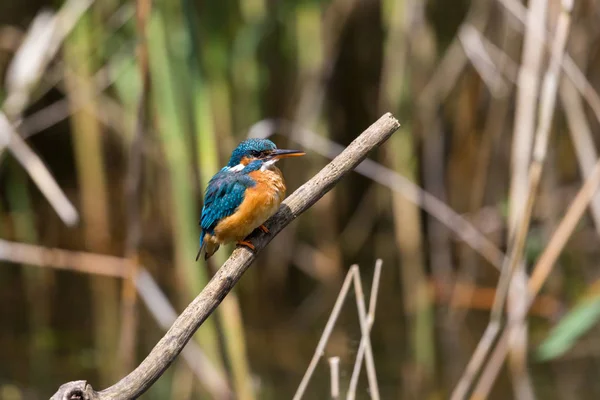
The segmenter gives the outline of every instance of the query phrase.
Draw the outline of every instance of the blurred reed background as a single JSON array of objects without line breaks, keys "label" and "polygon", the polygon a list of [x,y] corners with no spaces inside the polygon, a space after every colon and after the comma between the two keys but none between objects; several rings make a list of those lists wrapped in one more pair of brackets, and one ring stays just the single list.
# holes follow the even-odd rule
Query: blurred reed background
[{"label": "blurred reed background", "polygon": [[[379,300],[371,337],[381,399],[465,399],[463,374],[488,323],[492,330],[505,312],[515,321],[507,357],[493,355],[489,364],[473,364],[478,392],[495,399],[594,399],[600,397],[600,350],[598,343],[600,308],[600,197],[594,197],[582,219],[577,213],[588,201],[571,203],[585,181],[598,185],[597,148],[600,139],[599,4],[589,0],[479,0],[441,1],[391,0],[213,1],[123,0],[1,1],[0,9],[0,399],[47,399],[62,382],[86,378],[97,390],[109,386],[137,365],[232,250],[223,248],[209,264],[195,262],[203,187],[247,134],[269,136],[281,147],[305,149],[307,157],[281,165],[291,193],[384,112],[391,111],[403,125],[389,142],[306,213],[276,237],[167,373],[143,397],[149,399],[221,398],[229,386],[239,399],[291,399],[306,369],[350,264],[359,263],[365,288],[370,287],[376,258],[383,260]],[[361,335],[355,306],[345,306],[323,355],[339,357],[342,394],[350,378]],[[304,398],[320,399],[329,397],[329,366],[321,360]],[[369,399],[364,371],[358,383],[357,398]],[[497,378],[480,370],[506,365]],[[527,280],[535,265],[544,271]],[[535,296],[526,319],[522,313]],[[561,221],[571,225],[556,232]]]}]

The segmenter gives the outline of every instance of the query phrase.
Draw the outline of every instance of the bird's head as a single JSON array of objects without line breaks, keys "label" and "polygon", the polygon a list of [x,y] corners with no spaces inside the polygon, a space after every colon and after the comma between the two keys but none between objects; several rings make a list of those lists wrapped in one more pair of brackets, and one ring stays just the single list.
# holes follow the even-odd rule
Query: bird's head
[{"label": "bird's head", "polygon": [[259,166],[266,163],[272,164],[282,158],[300,156],[306,154],[302,151],[294,150],[278,149],[272,141],[265,139],[260,139],[252,138],[241,142],[232,153],[229,162],[227,166],[231,168],[237,168],[241,170],[250,163]]}]

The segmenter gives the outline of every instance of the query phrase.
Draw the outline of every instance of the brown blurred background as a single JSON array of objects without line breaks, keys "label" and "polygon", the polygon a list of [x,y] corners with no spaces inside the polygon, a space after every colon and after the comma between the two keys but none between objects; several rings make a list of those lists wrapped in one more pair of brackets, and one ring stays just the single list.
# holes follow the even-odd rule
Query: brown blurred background
[{"label": "brown blurred background", "polygon": [[[488,323],[495,298],[509,301],[505,311],[519,322],[498,379],[491,379],[491,399],[594,399],[600,397],[600,350],[598,343],[600,308],[599,254],[600,198],[593,198],[582,218],[576,221],[550,272],[525,319],[516,311],[529,299],[524,284],[587,177],[593,181],[600,133],[599,4],[588,1],[528,0],[419,1],[415,0],[228,0],[220,1],[114,0],[0,1],[0,399],[46,399],[64,382],[84,378],[99,390],[114,383],[142,361],[181,310],[191,301],[233,248],[222,248],[210,264],[195,262],[203,188],[239,141],[250,135],[269,136],[278,146],[306,150],[306,158],[280,163],[291,193],[387,110],[395,114],[403,127],[365,163],[275,238],[191,343],[192,352],[180,357],[142,398],[153,399],[219,399],[205,376],[208,367],[241,399],[291,399],[306,369],[350,265],[358,264],[368,297],[376,258],[384,263],[371,339],[381,399],[443,399],[451,396]],[[329,398],[328,357],[340,356],[340,383],[345,397],[361,335],[352,290],[304,398]],[[513,255],[516,273],[508,286],[502,286],[497,269],[510,267],[503,254]],[[355,397],[370,398],[364,369]],[[193,366],[199,351],[204,364]]]}]

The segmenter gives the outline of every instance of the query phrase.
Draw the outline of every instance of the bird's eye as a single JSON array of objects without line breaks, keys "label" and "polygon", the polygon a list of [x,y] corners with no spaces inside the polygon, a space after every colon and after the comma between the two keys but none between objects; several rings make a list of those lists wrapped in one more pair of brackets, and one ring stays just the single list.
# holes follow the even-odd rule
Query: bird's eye
[{"label": "bird's eye", "polygon": [[260,158],[261,154],[261,152],[256,150],[253,150],[250,152],[252,156],[256,158]]}]

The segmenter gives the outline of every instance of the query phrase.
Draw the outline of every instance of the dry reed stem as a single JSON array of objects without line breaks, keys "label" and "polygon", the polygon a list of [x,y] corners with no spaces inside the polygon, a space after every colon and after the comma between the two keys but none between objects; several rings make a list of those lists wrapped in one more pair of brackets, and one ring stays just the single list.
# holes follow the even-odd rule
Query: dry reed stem
[{"label": "dry reed stem", "polygon": [[67,0],[56,14],[48,13],[40,13],[31,26],[27,36],[19,48],[8,69],[6,78],[7,82],[7,95],[2,107],[12,121],[20,120],[20,115],[29,103],[31,94],[46,71],[47,66],[57,53],[62,43],[73,29],[79,20],[91,5],[94,0]]},{"label": "dry reed stem", "polygon": [[339,371],[339,367],[340,357],[330,357],[328,360],[330,368],[330,395],[332,399],[338,399],[340,394]]},{"label": "dry reed stem", "polygon": [[71,226],[77,223],[79,217],[75,208],[66,196],[40,158],[15,131],[6,115],[0,111],[0,152],[5,145],[13,155],[27,172],[31,178],[65,224]]},{"label": "dry reed stem", "polygon": [[[418,102],[419,106],[431,104],[433,99],[440,103],[444,102],[456,84],[462,72],[467,65],[468,60],[464,52],[459,39],[455,37],[442,58],[429,81],[418,98]],[[494,2],[486,0],[473,1],[462,25],[469,24],[476,26],[478,30],[483,30],[487,25],[492,9],[491,4]]]},{"label": "dry reed stem", "polygon": [[490,320],[485,330],[460,379],[452,393],[450,399],[453,400],[463,400],[467,398],[467,394],[470,388],[472,383],[480,370],[493,343],[499,332],[501,327],[499,321]]},{"label": "dry reed stem", "polygon": [[[94,88],[92,95],[77,99],[65,97],[29,115],[19,122],[18,129],[23,138],[27,138],[44,130],[54,125],[93,103],[99,101],[100,94],[114,83],[122,71],[113,69],[113,64],[110,62],[93,74]],[[84,78],[79,77],[70,69],[65,67],[62,72],[67,73],[73,76],[79,81]],[[102,112],[96,111],[95,116],[106,124],[105,118],[101,118]],[[65,94],[65,90],[59,85],[58,89]],[[118,132],[122,129],[116,129]]]},{"label": "dry reed stem", "polygon": [[[504,305],[513,276],[519,269],[524,248],[535,197],[538,189],[549,140],[551,122],[555,106],[558,78],[563,60],[569,28],[569,4],[564,4],[552,48],[552,58],[543,83],[540,108],[540,121],[535,137],[535,146],[533,150],[533,160],[529,170],[528,179],[520,184],[515,181],[511,198],[520,199],[518,187],[523,184],[527,185],[526,201],[518,200],[513,201],[514,207],[525,205],[523,210],[514,209],[511,214],[512,218],[509,225],[511,243],[508,262],[501,274],[491,315],[490,325],[480,342],[476,351],[478,362],[482,362],[498,332]],[[520,163],[529,158],[529,148],[522,149],[523,144],[517,144],[516,138],[522,138],[526,128],[533,128],[535,117],[531,111],[536,99],[534,90],[536,85],[531,84],[531,72],[539,69],[539,59],[535,61],[530,53],[524,54],[524,65],[519,74],[519,91],[523,96],[518,97],[513,154],[522,153],[515,163]],[[522,321],[521,325],[513,324],[512,346],[516,346],[512,366],[516,395],[525,399],[533,398],[533,390],[525,367],[526,351],[526,330]],[[538,3],[532,3],[528,16],[529,22],[525,41],[524,52],[534,50],[535,29],[543,33],[545,29],[535,26],[545,19],[546,5],[543,1]],[[522,291],[526,289],[523,281],[526,277],[523,272],[518,272],[519,281],[513,281],[514,289],[512,314],[526,315],[518,308],[523,308],[526,297]],[[479,370],[481,365],[470,362],[468,369]],[[458,385],[462,390],[468,390],[471,382]],[[454,392],[457,398],[465,397],[466,392]],[[513,224],[518,220],[522,221],[518,226]],[[474,378],[471,373],[462,377],[468,376]],[[541,59],[541,53],[536,55]]]},{"label": "dry reed stem", "polygon": [[[478,150],[477,171],[472,185],[469,202],[469,209],[481,211],[484,201],[488,176],[491,171],[490,167],[494,152],[500,145],[500,139],[507,125],[511,100],[510,96],[514,90],[514,85],[508,87],[508,91],[504,97],[493,99],[489,105],[488,112],[486,117],[484,130]],[[473,281],[476,269],[474,254],[468,253],[465,260],[460,267],[456,280],[458,283],[455,288],[451,302],[452,312],[448,317],[455,316],[452,321],[448,318],[448,323],[460,326],[466,316],[466,312],[457,312],[456,306],[458,302],[459,290],[455,290],[461,285],[468,281]],[[502,48],[513,54],[518,51],[515,41],[516,35],[505,22],[501,42]],[[496,51],[494,57],[497,69],[503,72],[512,61],[506,53]],[[469,31],[476,39],[480,43],[486,46],[487,39],[482,36],[473,25],[463,24],[463,28]],[[514,69],[515,73],[512,82],[516,81],[518,69],[515,65]],[[460,371],[461,367],[456,367],[453,372]],[[501,223],[502,216],[498,216],[498,223]],[[458,375],[452,381],[458,380]],[[493,54],[489,51],[488,55]]]},{"label": "dry reed stem", "polygon": [[[374,322],[375,314],[381,274],[382,265],[383,261],[379,258],[376,262],[374,272],[369,303],[369,310],[367,315],[369,332]],[[366,348],[366,341],[362,338],[361,338],[349,386],[347,394],[346,400],[353,400],[356,396],[356,390]],[[358,297],[356,301],[359,301]]]},{"label": "dry reed stem", "polygon": [[[592,131],[587,121],[583,102],[580,95],[574,85],[569,80],[562,80],[560,88],[560,94],[563,108],[565,112],[570,135],[578,161],[579,167],[583,177],[586,178],[590,175],[598,158],[598,153],[595,147]],[[597,232],[600,236],[600,196],[596,195],[593,199],[590,205],[590,211]]]},{"label": "dry reed stem", "polygon": [[464,28],[469,30],[469,34],[471,34],[482,44],[487,56],[490,57],[496,66],[499,72],[501,72],[508,81],[516,85],[518,84],[519,66],[504,50],[503,47],[499,47],[483,35],[482,31],[476,29],[474,26],[466,24]]},{"label": "dry reed stem", "polygon": [[68,270],[97,275],[124,278],[128,273],[126,266],[127,262],[123,258],[87,252],[77,252],[58,249],[53,249],[29,244],[12,242],[0,239],[0,260],[21,264],[36,265],[42,267],[49,267],[64,270]]},{"label": "dry reed stem", "polygon": [[[451,399],[456,400],[465,399],[474,379],[480,370],[497,335],[500,330],[502,313],[512,278],[517,270],[528,227],[528,222],[518,225],[517,222],[524,217],[525,210],[522,208],[526,201],[532,201],[534,196],[527,196],[528,183],[527,178],[531,150],[533,145],[535,116],[535,104],[537,96],[539,79],[538,74],[541,66],[542,56],[542,47],[538,42],[539,38],[534,37],[531,32],[537,24],[545,24],[545,0],[533,0],[530,5],[530,9],[527,14],[528,22],[522,53],[523,63],[519,71],[518,78],[519,89],[517,94],[512,153],[512,174],[510,192],[509,219],[509,255],[503,264],[489,323],[480,340],[464,372],[454,390]],[[522,228],[514,235],[518,226]],[[524,209],[530,209],[528,204]],[[534,9],[539,12],[536,16]],[[523,274],[522,269],[519,275]]]},{"label": "dry reed stem", "polygon": [[[535,298],[551,272],[556,261],[597,191],[600,184],[600,159],[596,164],[592,172],[570,205],[567,211],[535,265],[528,283],[527,292],[527,303],[525,308],[520,311],[525,313],[532,305]],[[504,345],[509,339],[510,328],[514,321],[519,322],[524,315],[515,315],[499,339],[490,361],[483,372],[479,387],[475,389],[473,396],[478,399],[486,397],[499,371],[508,350]]]},{"label": "dry reed stem", "polygon": [[494,349],[484,370],[481,374],[480,378],[469,400],[483,400],[488,397],[487,393],[491,390],[496,375],[504,363],[505,358],[510,349],[510,336],[508,330],[506,330],[504,335],[501,336]]},{"label": "dry reed stem", "polygon": [[[572,58],[567,54],[565,54],[562,66],[565,74],[573,83],[579,92],[589,105],[598,121],[600,121],[600,97],[585,75]],[[523,25],[527,25],[526,16],[527,12],[525,6],[517,0],[498,0],[508,12],[520,21]],[[545,38],[548,32],[535,28],[531,33],[543,40],[544,45],[549,46]]]},{"label": "dry reed stem", "polygon": [[512,146],[512,173],[510,189],[509,220],[509,237],[513,240],[515,230],[519,226],[518,222],[523,216],[524,204],[527,198],[528,180],[527,172],[530,164],[530,157],[534,142],[534,137],[536,106],[543,52],[544,35],[534,35],[534,30],[545,32],[545,25],[547,5],[547,0],[531,0],[526,16],[525,33],[522,54],[522,62],[517,79],[518,85]]},{"label": "dry reed stem", "polygon": [[492,95],[495,97],[502,97],[506,96],[509,90],[507,85],[502,77],[501,70],[494,62],[492,58],[488,53],[482,40],[476,28],[470,24],[464,24],[459,28],[458,37],[463,48],[467,56]]},{"label": "dry reed stem", "polygon": [[357,272],[357,268],[351,267],[348,272],[340,290],[339,294],[326,324],[320,339],[315,350],[315,352],[293,397],[293,400],[300,400],[303,396],[320,359],[324,354],[324,349],[328,342],[330,336],[333,331],[334,327],[348,293],[353,282],[353,277]]},{"label": "dry reed stem", "polygon": [[372,349],[370,338],[370,325],[365,307],[364,294],[358,266],[354,266],[355,271],[354,277],[354,286],[358,312],[362,336],[360,341],[364,343],[365,353],[366,369],[371,398],[375,400],[379,400],[380,397]]},{"label": "dry reed stem", "polygon": [[[562,7],[552,45],[550,62],[542,83],[537,130],[535,136],[535,140],[532,163],[529,168],[528,191],[524,212],[516,213],[521,223],[517,236],[514,252],[509,258],[514,257],[515,263],[509,269],[508,283],[514,273],[514,277],[510,287],[510,317],[514,323],[509,344],[511,351],[510,365],[516,397],[523,400],[535,398],[532,382],[526,367],[527,349],[527,328],[525,320],[526,312],[522,311],[526,306],[527,299],[526,290],[526,276],[524,268],[524,261],[516,261],[522,258],[536,195],[540,184],[544,162],[546,158],[557,94],[558,84],[570,26],[569,14],[574,3],[570,0],[563,0]],[[541,12],[541,8],[546,6],[539,5],[540,9],[536,10],[531,3],[530,16],[538,20],[543,20],[546,14]],[[502,288],[498,286],[497,294],[503,296]],[[519,325],[514,321],[515,315],[520,319]],[[536,116],[530,116],[534,121]],[[520,269],[522,270],[515,274]]]},{"label": "dry reed stem", "polygon": [[[569,80],[561,82],[560,93],[567,118],[569,129],[574,145],[580,167],[584,176],[588,176],[593,168],[597,158],[595,149],[592,141],[590,129],[587,123],[580,96],[584,98],[596,117],[600,122],[600,98],[593,87],[570,56],[565,54],[561,67]],[[508,61],[504,66],[503,71],[511,81],[516,83],[517,71],[517,65],[499,48],[489,41],[478,32],[480,38],[490,54],[497,62],[504,60]],[[516,16],[519,21],[523,22],[525,10],[521,4],[508,0],[504,0],[503,3],[509,12]],[[600,196],[597,196],[591,204],[591,211],[596,225],[596,229],[600,231]]]}]

